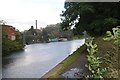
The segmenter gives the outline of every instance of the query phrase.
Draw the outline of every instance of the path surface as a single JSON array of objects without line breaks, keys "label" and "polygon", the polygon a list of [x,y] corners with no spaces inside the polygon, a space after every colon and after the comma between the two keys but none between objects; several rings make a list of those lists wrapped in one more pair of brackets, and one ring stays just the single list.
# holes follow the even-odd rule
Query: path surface
[{"label": "path surface", "polygon": [[69,71],[74,68],[77,68],[82,69],[81,73],[79,74],[83,74],[79,76],[83,76],[90,75],[92,73],[88,70],[89,69],[85,67],[85,63],[86,65],[88,63],[87,58],[87,52],[86,51],[82,51],[84,52],[80,54],[80,56],[74,63],[69,66],[67,66],[69,67],[65,69],[63,73],[58,77],[60,78],[64,78],[66,77],[62,76],[63,74]]}]

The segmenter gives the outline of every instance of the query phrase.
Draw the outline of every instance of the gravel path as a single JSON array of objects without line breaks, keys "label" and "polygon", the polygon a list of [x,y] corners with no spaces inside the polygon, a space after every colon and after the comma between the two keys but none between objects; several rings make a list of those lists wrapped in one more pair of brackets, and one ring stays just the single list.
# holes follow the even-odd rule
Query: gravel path
[{"label": "gravel path", "polygon": [[[77,78],[82,78],[82,77],[87,75],[91,75],[91,72],[87,69],[89,68],[84,67],[86,66],[84,65],[88,63],[87,58],[87,52],[85,51],[82,52],[84,53],[81,53],[79,58],[72,64],[70,66],[69,65],[67,69],[65,69],[65,71],[58,77],[60,78],[64,78],[66,77],[62,75],[65,74],[67,73],[68,74],[67,72],[70,72],[71,70],[72,69],[76,69],[74,68],[80,69],[80,70],[79,74],[76,75],[80,76]],[[68,78],[70,78],[69,76]],[[73,78],[75,78],[74,76]]]}]

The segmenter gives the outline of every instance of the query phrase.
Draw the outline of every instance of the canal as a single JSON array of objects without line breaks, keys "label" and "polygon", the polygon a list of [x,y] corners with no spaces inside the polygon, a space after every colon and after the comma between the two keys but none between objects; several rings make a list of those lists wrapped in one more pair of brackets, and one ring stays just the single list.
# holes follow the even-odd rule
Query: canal
[{"label": "canal", "polygon": [[6,56],[2,58],[3,63],[2,64],[2,77],[5,78],[40,78],[46,73],[58,64],[67,57],[71,54],[78,48],[82,45],[84,44],[85,40],[83,39],[79,40],[77,40],[62,42],[43,43],[38,44],[34,44],[28,45],[26,46],[24,51],[14,53],[10,55]]}]

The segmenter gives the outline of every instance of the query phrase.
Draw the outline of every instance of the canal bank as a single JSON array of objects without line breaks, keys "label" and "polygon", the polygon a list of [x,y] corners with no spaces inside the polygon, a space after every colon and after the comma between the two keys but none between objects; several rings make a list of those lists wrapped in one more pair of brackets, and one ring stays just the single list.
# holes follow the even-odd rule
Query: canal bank
[{"label": "canal bank", "polygon": [[[86,45],[83,45],[74,52],[72,53],[74,54],[72,54],[61,62],[47,73],[41,77],[44,78],[60,78],[61,76],[60,75],[68,69],[66,68],[70,68],[68,67],[73,64],[74,66],[73,62],[74,63],[79,60],[77,59],[83,54],[84,54],[84,52],[86,49]],[[84,56],[84,57],[86,56],[82,55]],[[83,64],[83,66],[84,66],[84,65]]]}]

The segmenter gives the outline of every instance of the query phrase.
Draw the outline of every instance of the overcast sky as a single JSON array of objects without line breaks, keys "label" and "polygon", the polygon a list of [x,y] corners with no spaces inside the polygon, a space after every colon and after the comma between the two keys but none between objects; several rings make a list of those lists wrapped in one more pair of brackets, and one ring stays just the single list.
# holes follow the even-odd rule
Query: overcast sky
[{"label": "overcast sky", "polygon": [[32,25],[33,25],[35,29],[35,20],[38,20],[38,28],[43,27],[45,27],[50,24],[55,24],[61,21],[60,19],[60,15],[64,9],[64,4],[65,0],[0,0],[0,20],[4,20],[8,23],[5,24],[11,25],[15,27],[19,30],[21,31],[29,29]]}]

